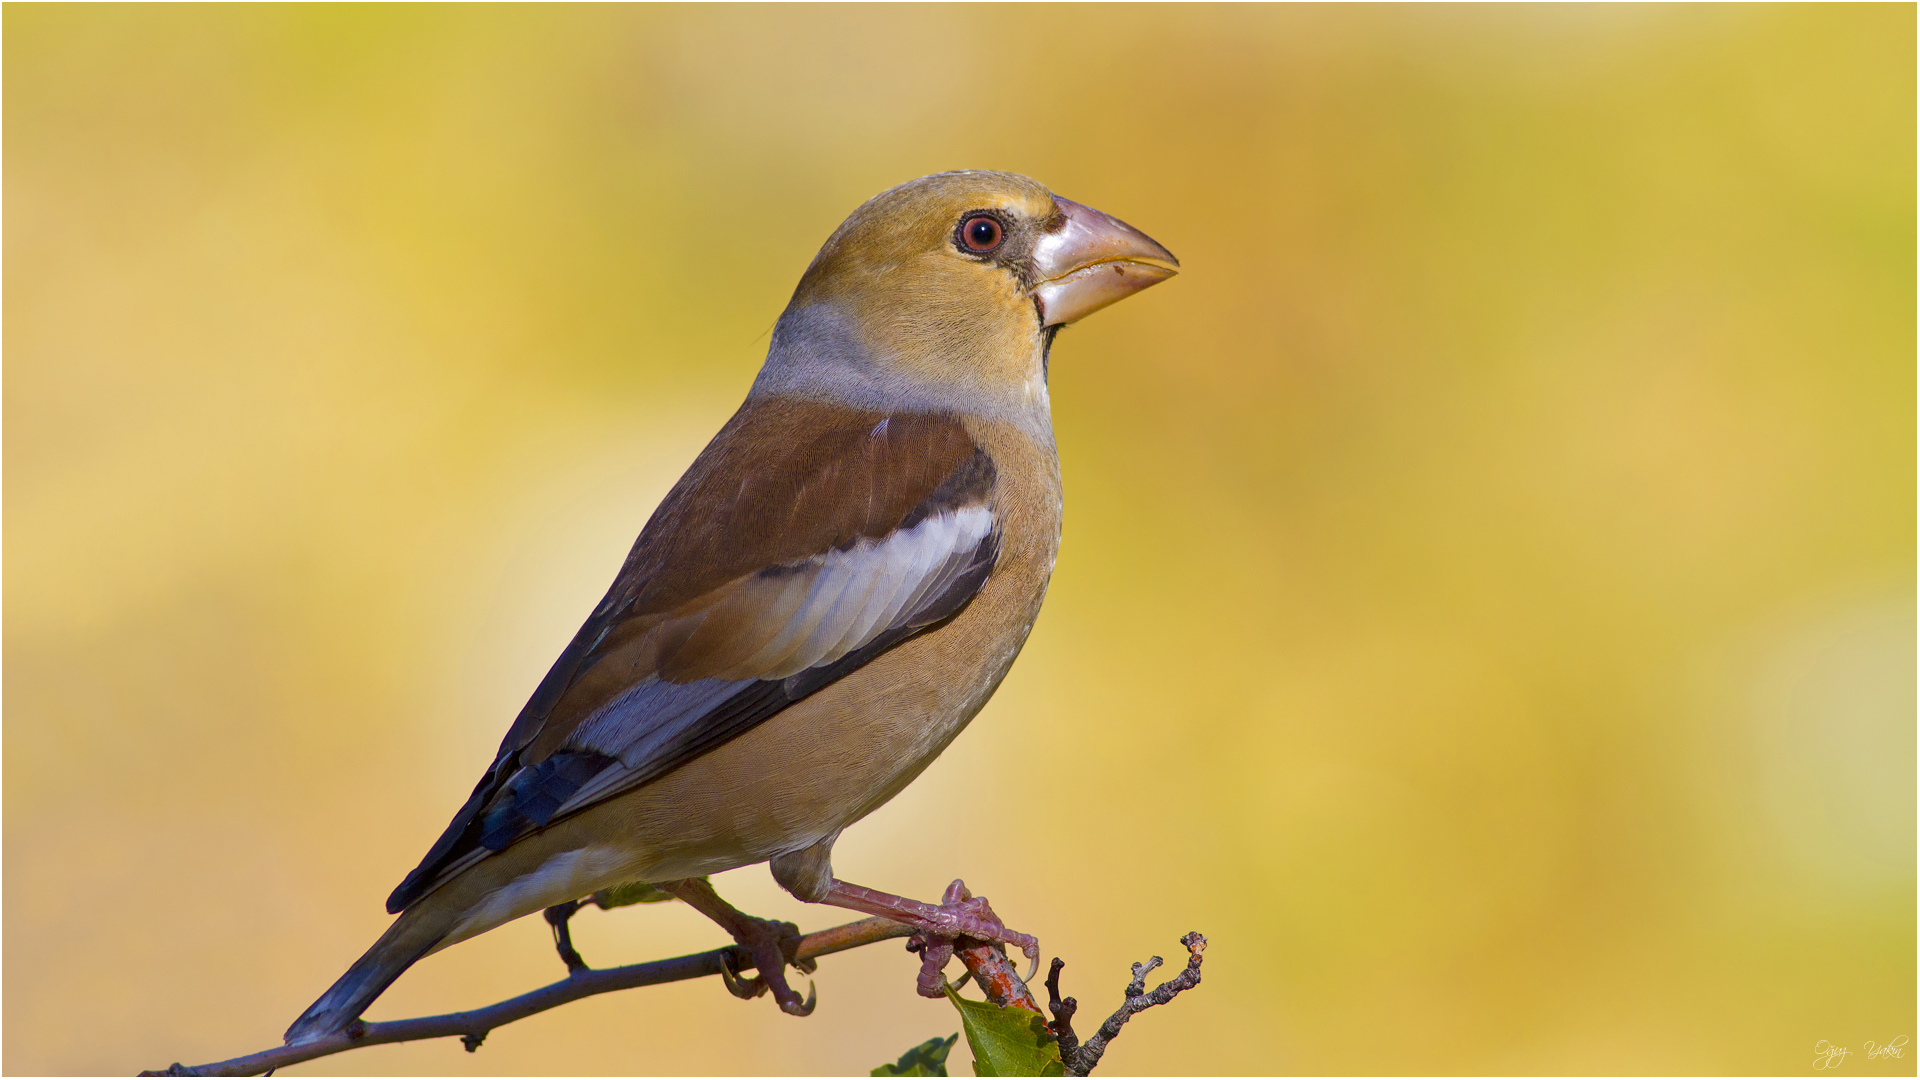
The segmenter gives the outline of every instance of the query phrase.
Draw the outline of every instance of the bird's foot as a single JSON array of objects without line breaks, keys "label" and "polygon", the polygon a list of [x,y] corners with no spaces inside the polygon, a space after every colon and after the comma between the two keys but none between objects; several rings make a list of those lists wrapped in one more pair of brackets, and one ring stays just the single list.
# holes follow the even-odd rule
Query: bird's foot
[{"label": "bird's foot", "polygon": [[787,982],[784,969],[790,964],[802,973],[811,974],[816,968],[815,960],[798,960],[794,954],[800,935],[796,924],[763,919],[747,916],[747,924],[733,931],[736,944],[745,951],[757,973],[751,978],[743,978],[730,955],[722,972],[722,979],[731,993],[743,999],[752,999],[771,991],[781,1010],[791,1015],[804,1016],[811,1014],[817,1003],[817,996],[812,985],[804,1001]]},{"label": "bird's foot", "polygon": [[916,987],[921,996],[941,997],[946,985],[944,970],[953,955],[956,939],[965,938],[1019,947],[1037,972],[1039,952],[1037,938],[1007,928],[993,912],[985,897],[974,897],[959,878],[947,888],[941,904],[934,905],[871,890],[834,879],[823,902],[889,918],[915,928],[916,932],[909,940],[908,949],[921,954],[922,964]]},{"label": "bird's foot", "polygon": [[731,956],[720,973],[727,989],[737,997],[750,1000],[771,991],[782,1012],[797,1016],[809,1016],[818,1002],[813,985],[804,999],[786,982],[785,969],[789,965],[808,975],[817,969],[815,961],[796,957],[800,934],[796,924],[748,916],[723,900],[703,878],[655,883],[709,917],[729,933],[757,973],[751,978],[743,977]]},{"label": "bird's foot", "polygon": [[552,929],[556,948],[570,975],[589,967],[571,942],[569,921],[583,904],[576,899],[544,909],[544,917]]}]

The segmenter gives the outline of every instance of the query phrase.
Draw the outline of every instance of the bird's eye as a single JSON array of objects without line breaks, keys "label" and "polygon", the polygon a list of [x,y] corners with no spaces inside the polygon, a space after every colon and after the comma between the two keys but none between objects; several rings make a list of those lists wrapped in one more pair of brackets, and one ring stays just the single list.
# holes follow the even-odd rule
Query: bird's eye
[{"label": "bird's eye", "polygon": [[1004,239],[1004,230],[999,221],[992,216],[984,215],[976,215],[965,220],[960,227],[960,238],[967,250],[976,253],[988,253],[997,248]]}]

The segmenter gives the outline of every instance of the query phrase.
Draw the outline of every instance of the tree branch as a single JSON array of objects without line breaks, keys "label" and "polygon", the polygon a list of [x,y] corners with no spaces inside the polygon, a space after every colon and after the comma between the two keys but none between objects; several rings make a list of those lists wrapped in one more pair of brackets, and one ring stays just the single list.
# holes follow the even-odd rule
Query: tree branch
[{"label": "tree branch", "polygon": [[1008,956],[1003,945],[996,943],[963,937],[956,940],[955,953],[980,987],[986,1000],[998,1006],[1020,1008],[1045,1016],[1020,973],[1018,967]]},{"label": "tree branch", "polygon": [[[756,967],[745,949],[731,946],[687,956],[607,969],[580,968],[561,981],[484,1008],[435,1016],[380,1022],[355,1021],[345,1032],[301,1044],[283,1046],[220,1062],[190,1068],[176,1063],[162,1072],[141,1072],[141,1076],[247,1076],[365,1046],[456,1036],[473,1052],[492,1029],[576,1000],[619,990],[720,975],[731,957],[736,972]],[[801,937],[795,959],[806,960],[910,935],[911,928],[877,916]]]},{"label": "tree branch", "polygon": [[1166,1004],[1181,992],[1199,984],[1206,938],[1197,932],[1190,932],[1180,940],[1190,954],[1185,970],[1148,993],[1145,988],[1146,976],[1165,962],[1155,955],[1146,964],[1132,964],[1133,979],[1127,987],[1123,1003],[1084,1044],[1080,1043],[1070,1024],[1078,1005],[1074,998],[1060,998],[1059,975],[1065,963],[1057,958],[1053,962],[1046,983],[1049,994],[1049,1007],[1055,1018],[1051,1027],[1059,1043],[1066,1074],[1070,1076],[1088,1076],[1097,1065],[1107,1046],[1132,1016],[1150,1007]]}]

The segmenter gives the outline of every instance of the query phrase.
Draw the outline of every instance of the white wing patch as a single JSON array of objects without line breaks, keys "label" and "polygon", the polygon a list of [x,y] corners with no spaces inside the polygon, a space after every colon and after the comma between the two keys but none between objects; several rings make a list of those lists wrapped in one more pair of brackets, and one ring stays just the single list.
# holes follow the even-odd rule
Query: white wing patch
[{"label": "white wing patch", "polygon": [[571,795],[555,814],[563,815],[597,800],[662,759],[691,731],[734,696],[763,682],[780,680],[839,660],[895,628],[911,625],[924,606],[939,598],[972,564],[977,549],[994,528],[993,513],[981,505],[931,515],[880,540],[862,539],[851,546],[730,588],[729,596],[688,619],[738,618],[743,615],[744,657],[713,676],[677,684],[652,676],[631,687],[587,718],[567,741],[568,746],[618,757],[623,767],[605,769]]},{"label": "white wing patch", "polygon": [[[866,644],[913,607],[967,563],[975,549],[993,528],[993,515],[985,507],[973,506],[934,515],[878,541],[862,539],[851,548],[817,557],[790,578],[811,580],[791,617],[770,642],[746,660],[719,677],[777,679],[832,662]],[[785,591],[799,591],[801,580],[788,580]]]}]

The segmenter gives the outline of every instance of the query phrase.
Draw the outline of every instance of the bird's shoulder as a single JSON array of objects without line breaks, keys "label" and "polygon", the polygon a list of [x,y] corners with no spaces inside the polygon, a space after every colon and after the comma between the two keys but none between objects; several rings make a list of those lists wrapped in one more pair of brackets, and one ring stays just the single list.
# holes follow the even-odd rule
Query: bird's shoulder
[{"label": "bird's shoulder", "polygon": [[881,539],[927,512],[926,502],[951,481],[948,503],[984,495],[992,465],[960,416],[942,412],[883,412],[797,398],[751,398],[719,432],[658,507],[637,540],[608,598],[643,613],[668,610],[740,575],[846,548],[861,539]]}]

